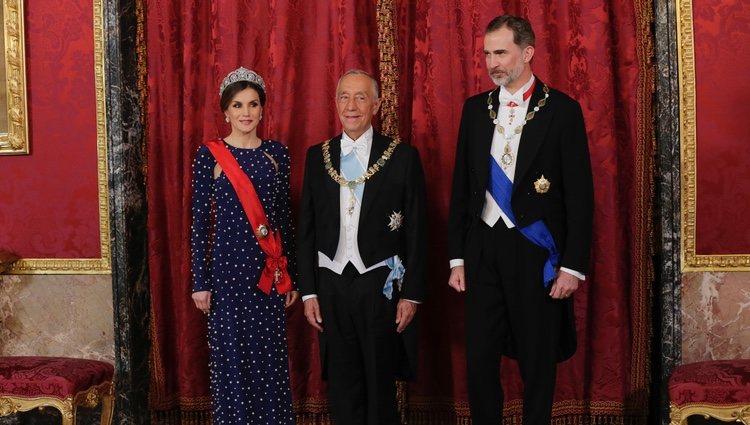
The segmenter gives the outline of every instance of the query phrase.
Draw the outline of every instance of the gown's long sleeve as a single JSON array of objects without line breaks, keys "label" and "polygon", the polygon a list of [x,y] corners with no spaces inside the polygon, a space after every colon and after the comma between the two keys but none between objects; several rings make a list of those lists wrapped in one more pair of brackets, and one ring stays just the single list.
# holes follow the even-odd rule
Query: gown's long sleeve
[{"label": "gown's long sleeve", "polygon": [[193,292],[211,290],[210,247],[211,216],[213,191],[213,171],[216,163],[206,146],[200,146],[192,165],[192,214],[191,237],[191,256],[192,288]]}]

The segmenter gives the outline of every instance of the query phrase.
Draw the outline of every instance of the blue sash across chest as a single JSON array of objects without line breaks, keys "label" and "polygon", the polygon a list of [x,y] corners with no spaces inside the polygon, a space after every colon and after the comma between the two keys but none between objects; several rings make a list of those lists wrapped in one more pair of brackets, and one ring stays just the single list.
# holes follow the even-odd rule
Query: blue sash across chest
[{"label": "blue sash across chest", "polygon": [[516,226],[523,236],[531,242],[547,250],[548,256],[543,267],[543,282],[545,287],[549,287],[556,277],[556,268],[559,262],[559,255],[553,238],[550,231],[542,220],[538,220],[522,228],[518,226],[511,207],[511,200],[513,184],[501,168],[494,158],[491,155],[489,159],[490,165],[489,192],[498,205],[511,222]]}]

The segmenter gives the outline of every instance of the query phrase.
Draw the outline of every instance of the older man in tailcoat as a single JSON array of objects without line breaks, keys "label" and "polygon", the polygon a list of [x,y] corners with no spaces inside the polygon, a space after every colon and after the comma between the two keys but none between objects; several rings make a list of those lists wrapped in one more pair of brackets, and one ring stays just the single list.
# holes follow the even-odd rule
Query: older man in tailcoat
[{"label": "older man in tailcoat", "polygon": [[308,149],[307,154],[298,228],[298,253],[299,283],[304,302],[305,315],[309,323],[319,331],[323,374],[328,383],[330,412],[337,425],[398,425],[395,390],[396,377],[413,375],[416,346],[414,316],[424,296],[425,252],[425,184],[417,149],[374,132],[371,122],[380,105],[377,82],[364,71],[352,70],[342,76],[337,86],[336,105],[344,133]]}]

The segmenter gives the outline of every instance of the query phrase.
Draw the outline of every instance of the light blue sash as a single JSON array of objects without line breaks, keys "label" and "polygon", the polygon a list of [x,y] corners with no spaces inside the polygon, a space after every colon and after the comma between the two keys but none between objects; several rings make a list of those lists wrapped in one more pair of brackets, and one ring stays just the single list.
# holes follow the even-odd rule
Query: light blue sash
[{"label": "light blue sash", "polygon": [[[365,170],[357,157],[354,149],[347,154],[341,157],[340,168],[342,173],[346,179],[352,181],[357,179],[363,174]],[[364,188],[364,184],[358,184],[353,191],[357,198],[361,203]]]},{"label": "light blue sash", "polygon": [[401,287],[402,282],[405,275],[405,268],[401,260],[398,255],[386,259],[386,264],[391,270],[387,278],[383,289],[383,293],[387,299],[392,300],[393,286],[394,281],[400,291]]},{"label": "light blue sash", "polygon": [[541,219],[522,228],[518,227],[517,222],[513,214],[510,201],[512,194],[512,183],[492,156],[490,156],[490,174],[489,191],[491,195],[503,212],[525,237],[533,243],[547,250],[549,255],[544,265],[543,270],[544,286],[549,287],[556,277],[556,272],[555,268],[558,264],[559,260],[559,255],[553,238],[549,230]]}]

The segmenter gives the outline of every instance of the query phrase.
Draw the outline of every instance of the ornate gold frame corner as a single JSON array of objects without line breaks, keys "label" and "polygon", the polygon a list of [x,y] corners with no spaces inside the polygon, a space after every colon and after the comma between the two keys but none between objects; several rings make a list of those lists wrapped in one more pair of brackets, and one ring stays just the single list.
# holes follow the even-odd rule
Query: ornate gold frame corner
[{"label": "ornate gold frame corner", "polygon": [[688,425],[688,416],[701,416],[705,419],[713,418],[726,422],[732,422],[750,425],[750,405],[735,404],[733,405],[719,405],[696,403],[680,406],[670,403],[670,425]]},{"label": "ornate gold frame corner", "polygon": [[[105,55],[105,47],[103,20],[104,20],[102,0],[92,0],[93,11],[94,41],[94,66],[96,105],[97,151],[98,206],[99,220],[100,258],[73,259],[57,258],[20,258],[5,274],[111,274],[110,232],[108,186],[106,106]],[[7,4],[13,2],[22,2],[22,0],[2,0]]]},{"label": "ornate gold frame corner", "polygon": [[679,120],[681,167],[681,259],[682,271],[750,271],[750,254],[720,255],[700,255],[696,253],[696,167],[697,163],[696,152],[696,92],[692,0],[676,0],[677,22],[677,37],[679,84]]},{"label": "ornate gold frame corner", "polygon": [[6,79],[5,83],[7,103],[6,107],[8,131],[0,133],[0,155],[20,155],[29,153],[29,142],[28,137],[25,54],[24,21],[23,0],[3,0],[4,52],[4,64]]}]

